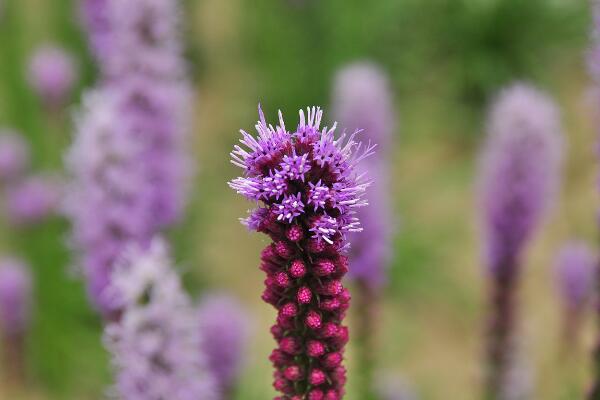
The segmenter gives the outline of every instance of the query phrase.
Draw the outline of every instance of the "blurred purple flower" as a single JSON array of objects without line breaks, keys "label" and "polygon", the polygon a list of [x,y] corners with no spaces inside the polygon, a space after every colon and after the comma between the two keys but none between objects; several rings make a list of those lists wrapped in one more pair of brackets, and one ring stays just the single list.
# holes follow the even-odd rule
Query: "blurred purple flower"
[{"label": "blurred purple flower", "polygon": [[16,226],[30,225],[39,222],[54,212],[59,204],[62,188],[56,178],[45,176],[31,176],[8,186],[6,193],[6,202],[7,216],[10,223]]},{"label": "blurred purple flower", "polygon": [[74,61],[70,54],[60,47],[48,45],[36,49],[30,61],[28,75],[29,84],[46,105],[55,108],[64,105],[70,93],[77,78],[77,73]]},{"label": "blurred purple flower", "polygon": [[0,130],[0,181],[4,183],[11,181],[22,176],[28,167],[29,165],[29,146],[21,134],[7,130]]},{"label": "blurred purple flower", "polygon": [[580,242],[571,242],[562,247],[557,257],[556,272],[556,280],[557,290],[560,297],[565,305],[567,312],[580,312],[590,298],[593,292],[594,270],[596,263],[596,257],[589,247],[585,244]]},{"label": "blurred purple flower", "polygon": [[552,202],[559,185],[563,141],[557,107],[549,98],[535,89],[526,85],[518,84],[503,91],[494,104],[488,120],[488,137],[481,165],[480,187],[484,221],[484,231],[486,243],[486,258],[490,273],[495,274],[502,273],[501,268],[512,268],[518,260],[524,246],[541,220],[544,212]]},{"label": "blurred purple flower", "polygon": [[[185,150],[190,115],[189,111],[190,89],[184,71],[178,32],[180,14],[177,1],[165,0],[133,0],[129,1],[107,0],[106,4],[111,36],[110,44],[100,63],[104,79],[101,87],[86,96],[83,109],[78,118],[77,128],[78,134],[67,158],[68,167],[73,179],[65,205],[66,212],[73,222],[73,245],[81,252],[83,269],[87,278],[89,291],[94,302],[106,316],[116,312],[109,307],[103,294],[114,262],[128,240],[143,245],[155,234],[178,220],[183,212],[191,162]],[[176,68],[165,67],[165,62],[170,66],[181,66]]]},{"label": "blurred purple flower", "polygon": [[387,280],[386,270],[391,258],[391,243],[394,220],[389,199],[389,154],[395,129],[395,114],[393,108],[390,83],[384,73],[374,64],[366,62],[359,62],[350,65],[339,71],[336,77],[333,92],[333,104],[334,116],[342,128],[352,132],[361,128],[364,141],[370,141],[378,145],[377,155],[360,164],[357,169],[362,173],[367,172],[372,179],[372,183],[365,193],[370,206],[357,209],[357,215],[361,222],[365,234],[353,234],[349,236],[351,244],[349,277],[362,282],[371,290],[379,290]]},{"label": "blurred purple flower", "polygon": [[122,312],[121,319],[106,326],[105,342],[112,355],[117,374],[116,390],[119,397],[125,400],[193,400],[198,399],[209,400],[217,398],[213,377],[209,373],[200,351],[201,337],[193,307],[181,284],[180,279],[171,263],[165,243],[155,239],[145,250],[136,246],[130,247],[115,267],[110,288],[111,297],[120,304]]},{"label": "blurred purple flower", "polygon": [[10,336],[15,335],[21,335],[29,328],[31,309],[32,284],[31,277],[28,267],[22,262],[17,259],[5,259],[0,260],[0,325],[5,333]]},{"label": "blurred purple flower", "polygon": [[231,395],[239,379],[243,362],[249,327],[249,321],[244,309],[232,298],[224,294],[211,294],[205,296],[199,306],[200,331],[203,339],[202,344],[203,354],[207,359],[208,365],[217,381],[220,393]]},{"label": "blurred purple flower", "polygon": [[559,185],[562,138],[558,112],[551,99],[531,87],[519,84],[504,90],[493,105],[488,122],[488,136],[481,167],[480,185],[486,250],[487,275],[490,279],[487,335],[487,362],[486,391],[488,398],[502,398],[511,372],[511,356],[514,352],[515,321],[518,310],[515,296],[520,269],[521,255],[528,240],[541,221],[544,212],[550,204]]},{"label": "blurred purple flower", "polygon": [[109,2],[112,0],[82,0],[81,5],[82,26],[87,30],[87,35],[93,55],[99,60],[104,58],[110,50],[111,44],[111,25],[109,15]]}]

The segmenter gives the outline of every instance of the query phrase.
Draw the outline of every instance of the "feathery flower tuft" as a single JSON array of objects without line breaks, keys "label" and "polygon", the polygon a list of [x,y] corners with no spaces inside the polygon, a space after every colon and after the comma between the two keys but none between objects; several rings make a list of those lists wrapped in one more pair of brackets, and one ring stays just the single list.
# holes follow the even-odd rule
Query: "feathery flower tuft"
[{"label": "feathery flower tuft", "polygon": [[29,146],[21,134],[7,130],[0,130],[0,182],[5,183],[21,177],[29,166]]},{"label": "feathery flower tuft", "polygon": [[146,250],[131,246],[116,266],[111,278],[113,283],[109,290],[112,300],[118,303],[122,313],[120,320],[106,326],[105,339],[108,348],[113,355],[117,374],[116,390],[119,397],[125,400],[171,400],[216,399],[216,393],[212,376],[208,373],[200,351],[201,338],[193,308],[181,285],[179,277],[170,263],[165,243],[155,239]]},{"label": "feathery flower tuft", "polygon": [[368,184],[356,170],[357,164],[373,153],[373,146],[365,146],[355,141],[355,135],[335,137],[335,125],[331,128],[321,128],[322,110],[313,106],[306,114],[300,110],[300,122],[295,131],[287,131],[280,111],[278,126],[268,125],[260,107],[257,138],[242,130],[241,146],[236,146],[232,154],[232,163],[244,169],[244,176],[231,181],[229,186],[245,197],[262,205],[244,222],[249,228],[269,235],[274,242],[263,249],[261,269],[267,273],[266,286],[262,298],[278,310],[277,322],[271,330],[279,345],[270,358],[276,370],[274,388],[283,394],[278,399],[340,399],[344,396],[345,369],[342,365],[344,347],[348,339],[348,329],[342,324],[350,299],[349,291],[342,286],[341,280],[348,270],[347,257],[341,253],[348,248],[346,234],[362,230],[355,210],[368,204],[362,197]]},{"label": "feathery flower tuft", "polygon": [[205,296],[198,308],[200,324],[200,329],[203,339],[202,345],[203,355],[207,357],[208,367],[212,372],[218,384],[219,392],[226,395],[225,398],[229,398],[233,394],[241,372],[248,333],[248,318],[241,306],[232,298],[224,294],[211,294]]},{"label": "feathery flower tuft", "polygon": [[13,259],[4,259],[0,261],[0,325],[4,333],[9,336],[16,335],[22,335],[29,327],[30,316],[32,284],[29,270],[27,266],[20,261]]},{"label": "feathery flower tuft", "polygon": [[349,272],[350,277],[361,282],[372,290],[380,289],[386,280],[386,269],[391,257],[391,237],[393,231],[390,218],[392,214],[389,202],[389,151],[395,126],[395,122],[390,85],[386,76],[374,63],[360,62],[349,65],[337,73],[333,92],[334,116],[343,128],[350,130],[363,129],[365,138],[379,145],[382,150],[378,151],[378,156],[370,158],[359,167],[360,171],[368,171],[374,182],[366,191],[370,207],[361,208],[357,213],[365,232],[364,237],[350,236],[352,247],[350,258],[352,267]]},{"label": "feathery flower tuft", "polygon": [[74,61],[69,53],[60,47],[48,45],[37,49],[30,60],[28,78],[31,86],[46,106],[53,108],[60,107],[64,105],[72,89],[77,77],[77,73]]},{"label": "feathery flower tuft", "polygon": [[540,222],[559,184],[562,137],[557,109],[548,97],[533,88],[523,85],[515,85],[501,93],[490,114],[488,129],[489,135],[484,153],[480,184],[486,249],[487,276],[490,280],[490,308],[487,350],[488,371],[486,389],[489,399],[501,399],[510,371],[510,357],[514,352],[516,308],[515,295],[523,250],[527,242]]}]

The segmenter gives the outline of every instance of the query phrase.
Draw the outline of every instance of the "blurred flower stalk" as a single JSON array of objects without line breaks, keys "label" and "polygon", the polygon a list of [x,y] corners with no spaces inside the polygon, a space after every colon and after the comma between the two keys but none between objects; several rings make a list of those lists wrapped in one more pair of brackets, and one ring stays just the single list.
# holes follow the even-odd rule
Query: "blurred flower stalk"
[{"label": "blurred flower stalk", "polygon": [[350,264],[348,277],[356,283],[357,294],[354,309],[358,322],[353,338],[358,350],[361,380],[358,384],[361,399],[371,399],[376,397],[374,380],[375,358],[378,353],[377,338],[379,324],[380,300],[387,281],[387,270],[391,257],[394,226],[393,212],[390,205],[389,181],[390,175],[390,149],[393,142],[396,118],[394,114],[390,83],[384,73],[374,64],[367,62],[359,62],[346,66],[337,73],[333,89],[333,110],[335,118],[344,130],[349,131],[362,130],[361,139],[378,144],[377,154],[365,160],[356,169],[362,173],[367,173],[373,181],[365,193],[370,206],[358,209],[357,214],[363,227],[363,233],[349,235],[350,245]]},{"label": "blurred flower stalk", "polygon": [[489,285],[488,324],[486,330],[486,379],[485,394],[487,399],[505,399],[504,393],[511,390],[510,373],[513,367],[511,361],[517,358],[516,340],[518,305],[518,290],[525,248],[539,226],[559,187],[562,146],[562,133],[557,109],[551,100],[534,88],[518,84],[502,91],[491,108],[488,123],[488,137],[483,153],[479,185],[481,199],[483,230],[483,238],[485,242],[485,274]]}]

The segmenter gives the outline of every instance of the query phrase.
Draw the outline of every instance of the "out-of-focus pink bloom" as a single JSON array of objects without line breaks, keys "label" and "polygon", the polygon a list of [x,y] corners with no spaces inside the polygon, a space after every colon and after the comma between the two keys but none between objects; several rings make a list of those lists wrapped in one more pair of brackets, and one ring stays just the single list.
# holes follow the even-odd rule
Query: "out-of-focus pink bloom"
[{"label": "out-of-focus pink bloom", "polygon": [[45,105],[54,108],[63,106],[67,100],[70,93],[77,78],[77,72],[74,60],[71,55],[62,48],[54,45],[46,45],[35,50],[29,64],[28,79],[30,84],[33,89],[41,99]]},{"label": "out-of-focus pink bloom", "polygon": [[61,187],[57,179],[51,177],[39,175],[26,178],[9,186],[6,192],[6,206],[7,216],[9,220],[13,225],[20,226],[27,225],[39,222],[54,212],[55,212],[60,200],[61,194]]}]

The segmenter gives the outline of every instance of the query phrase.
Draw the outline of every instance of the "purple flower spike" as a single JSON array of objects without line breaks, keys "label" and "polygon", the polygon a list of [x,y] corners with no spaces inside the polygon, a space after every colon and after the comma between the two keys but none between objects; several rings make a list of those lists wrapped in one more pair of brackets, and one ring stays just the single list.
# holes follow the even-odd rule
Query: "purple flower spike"
[{"label": "purple flower spike", "polygon": [[61,192],[61,187],[57,180],[51,177],[41,176],[32,176],[9,186],[6,193],[6,201],[7,215],[10,223],[15,226],[23,226],[38,223],[51,214],[56,211],[60,200]]},{"label": "purple flower spike", "polygon": [[21,177],[29,166],[29,148],[27,143],[21,134],[7,130],[0,130],[0,181],[3,183],[9,182]]},{"label": "purple flower spike", "polygon": [[484,220],[487,264],[492,275],[503,274],[505,268],[512,268],[518,260],[523,248],[540,222],[544,212],[551,203],[558,188],[559,182],[563,140],[561,130],[558,111],[553,102],[540,92],[526,85],[515,85],[501,93],[493,107],[488,122],[489,135],[482,161],[480,186]]},{"label": "purple flower spike", "polygon": [[361,172],[368,171],[374,182],[367,190],[370,207],[360,208],[357,213],[366,235],[350,236],[351,248],[350,258],[351,264],[349,276],[365,285],[372,291],[380,289],[386,281],[386,270],[391,257],[391,244],[393,216],[389,200],[389,149],[391,148],[396,117],[393,108],[390,84],[386,76],[375,64],[360,62],[345,67],[337,74],[333,91],[334,116],[343,128],[349,130],[363,129],[365,139],[380,145],[377,157],[372,157],[359,167]]},{"label": "purple flower spike", "polygon": [[66,101],[72,89],[77,77],[77,73],[74,61],[71,56],[62,48],[55,46],[45,46],[36,50],[30,61],[29,68],[29,82],[31,86],[46,105],[53,108],[62,106]]},{"label": "purple flower spike", "polygon": [[487,370],[486,393],[490,399],[503,398],[502,394],[510,372],[511,356],[515,351],[516,291],[524,248],[538,226],[559,185],[562,137],[557,109],[550,99],[535,89],[524,85],[516,85],[503,91],[492,107],[488,123],[488,137],[481,168],[480,184],[486,251],[487,275],[490,281],[489,298],[489,324],[487,328]]},{"label": "purple flower spike", "polygon": [[30,273],[28,267],[20,261],[12,259],[4,259],[0,261],[0,325],[4,333],[10,336],[17,335],[21,335],[28,329],[30,320],[31,309],[31,299],[32,285]]},{"label": "purple flower spike", "polygon": [[350,303],[350,292],[342,286],[341,280],[348,270],[348,259],[342,252],[348,247],[347,234],[362,231],[355,210],[367,204],[363,197],[368,184],[356,170],[358,163],[373,153],[373,146],[364,147],[355,140],[355,135],[335,137],[335,125],[331,128],[321,128],[322,110],[314,107],[300,113],[300,122],[295,131],[287,131],[280,111],[278,126],[268,125],[260,107],[257,128],[258,136],[253,136],[242,130],[242,146],[236,146],[232,154],[232,163],[243,169],[244,175],[231,181],[230,186],[240,194],[252,201],[262,203],[243,223],[250,228],[269,235],[274,242],[263,249],[261,269],[267,273],[266,287],[261,298],[278,310],[277,323],[270,329],[279,346],[269,357],[275,368],[274,388],[283,395],[275,399],[341,399],[345,394],[346,371],[342,364],[344,347],[348,340],[348,329],[342,322]]},{"label": "purple flower spike", "polygon": [[105,340],[108,348],[113,356],[113,363],[117,373],[116,391],[121,399],[128,400],[191,400],[200,399],[213,400],[217,398],[213,377],[207,371],[205,361],[201,356],[200,345],[201,339],[194,310],[170,261],[166,245],[161,240],[154,240],[146,250],[135,246],[128,249],[115,268],[111,278],[110,297],[119,304],[123,314],[118,322],[111,323],[106,327]]},{"label": "purple flower spike", "polygon": [[211,294],[204,297],[199,307],[200,330],[203,339],[202,344],[203,353],[207,358],[208,365],[218,383],[219,391],[225,399],[232,396],[239,379],[243,362],[249,327],[249,322],[244,310],[234,299],[224,294]]},{"label": "purple flower spike", "polygon": [[100,60],[106,57],[111,47],[111,23],[109,13],[109,4],[111,0],[83,0],[81,3],[81,9],[82,25],[87,31],[87,35],[93,55]]}]

